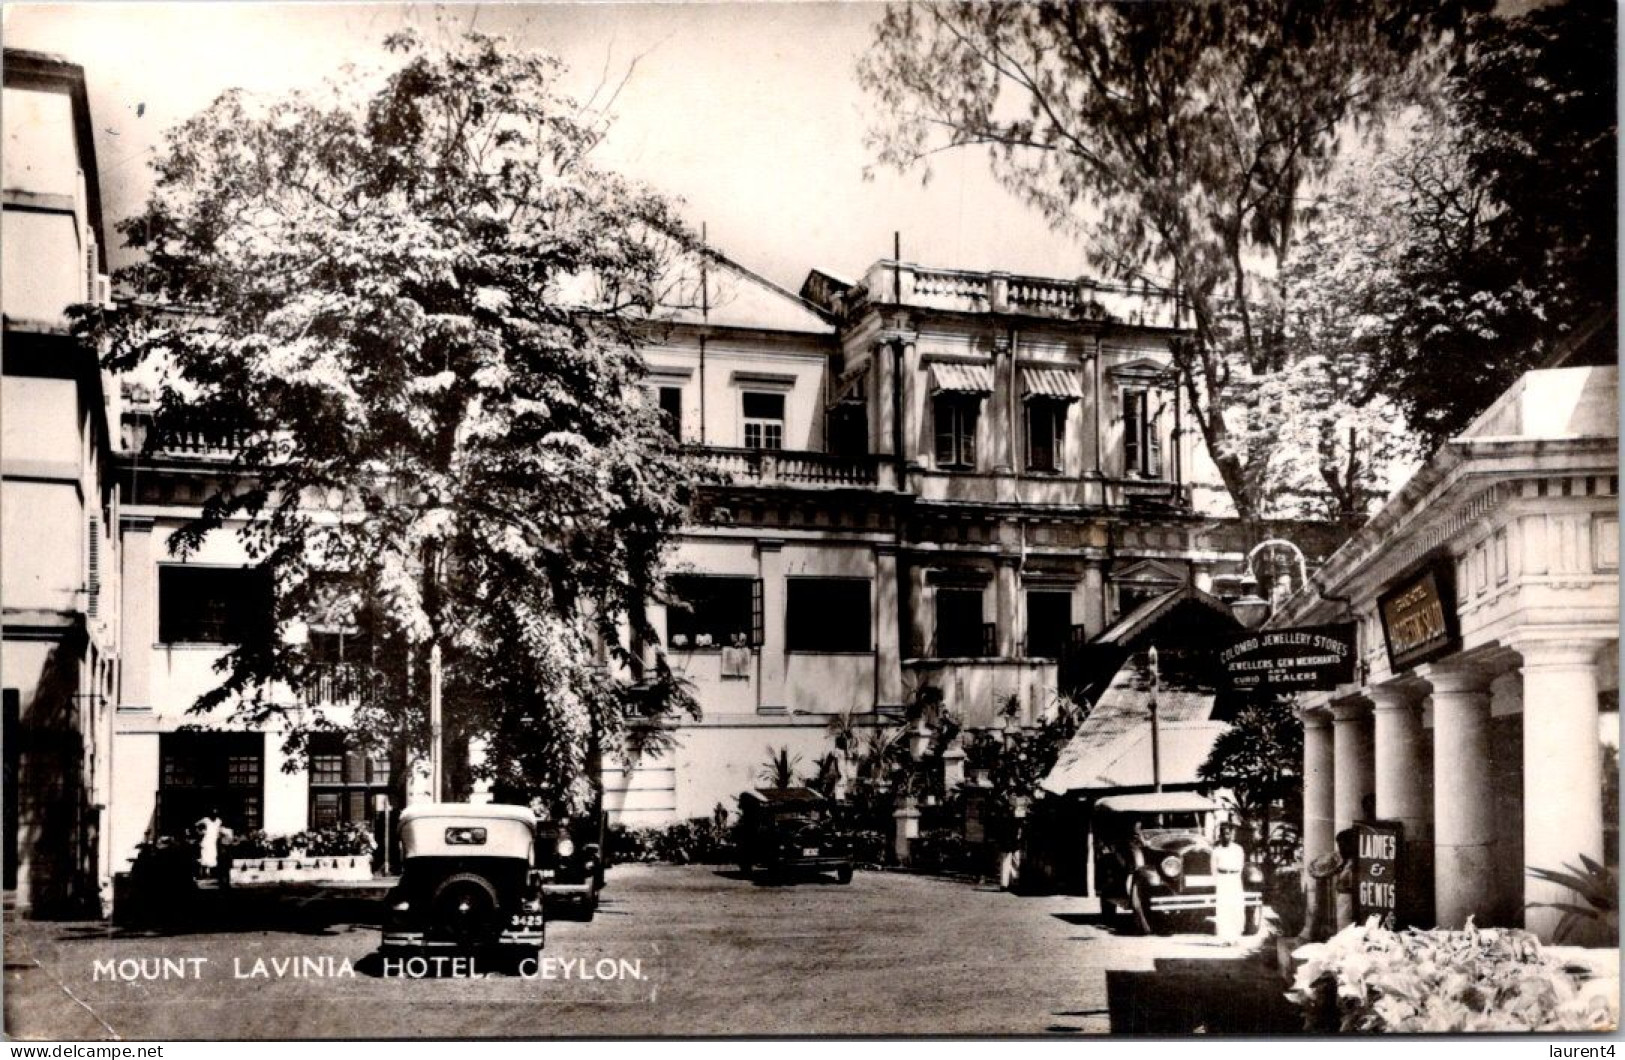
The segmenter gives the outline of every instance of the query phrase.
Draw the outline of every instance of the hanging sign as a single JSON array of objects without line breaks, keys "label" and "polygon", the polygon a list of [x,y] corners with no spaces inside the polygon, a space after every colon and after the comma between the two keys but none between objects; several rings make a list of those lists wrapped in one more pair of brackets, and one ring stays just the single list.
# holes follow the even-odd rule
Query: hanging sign
[{"label": "hanging sign", "polygon": [[1220,664],[1233,688],[1271,692],[1330,691],[1354,680],[1355,628],[1352,623],[1263,630],[1241,635],[1220,653]]},{"label": "hanging sign", "polygon": [[1433,564],[1395,584],[1378,598],[1378,609],[1386,641],[1391,671],[1396,674],[1413,666],[1456,651],[1460,647],[1451,562],[1447,559]]}]

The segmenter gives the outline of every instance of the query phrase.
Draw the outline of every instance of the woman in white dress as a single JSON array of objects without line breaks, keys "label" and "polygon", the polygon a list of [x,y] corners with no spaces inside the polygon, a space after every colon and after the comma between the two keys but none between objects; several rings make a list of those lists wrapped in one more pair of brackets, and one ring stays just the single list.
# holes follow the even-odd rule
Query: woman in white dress
[{"label": "woman in white dress", "polygon": [[224,825],[218,810],[213,808],[193,826],[199,831],[199,865],[205,878],[215,876],[219,858],[219,846]]},{"label": "woman in white dress", "polygon": [[1213,850],[1212,867],[1215,879],[1215,896],[1216,900],[1215,933],[1218,939],[1227,945],[1235,945],[1243,935],[1245,913],[1242,875],[1245,863],[1245,855],[1241,846],[1235,842],[1235,826],[1229,822],[1219,826],[1219,839]]}]

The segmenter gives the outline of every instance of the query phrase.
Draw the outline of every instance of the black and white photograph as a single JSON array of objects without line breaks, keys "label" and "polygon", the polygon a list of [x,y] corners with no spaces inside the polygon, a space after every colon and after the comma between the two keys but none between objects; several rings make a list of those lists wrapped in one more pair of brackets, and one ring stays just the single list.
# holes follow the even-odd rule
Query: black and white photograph
[{"label": "black and white photograph", "polygon": [[0,412],[0,680],[4,701],[4,1035],[10,1042],[776,1038],[1278,1039],[1475,1034],[1584,1048],[1619,1030],[1618,9],[1607,0],[923,0],[480,3],[3,3],[3,12]]}]

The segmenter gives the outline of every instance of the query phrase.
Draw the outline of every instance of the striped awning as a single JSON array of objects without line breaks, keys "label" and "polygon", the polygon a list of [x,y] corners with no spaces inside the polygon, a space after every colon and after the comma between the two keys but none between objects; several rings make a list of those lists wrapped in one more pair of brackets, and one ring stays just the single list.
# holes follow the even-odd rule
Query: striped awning
[{"label": "striped awning", "polygon": [[867,367],[860,367],[845,375],[838,381],[834,395],[829,403],[829,407],[861,405],[865,404],[867,399]]},{"label": "striped awning", "polygon": [[934,362],[929,364],[929,371],[932,393],[989,394],[993,389],[992,366]]},{"label": "striped awning", "polygon": [[1079,400],[1082,396],[1081,378],[1077,372],[1065,369],[1022,367],[1020,370],[1024,400],[1039,398],[1067,401]]}]

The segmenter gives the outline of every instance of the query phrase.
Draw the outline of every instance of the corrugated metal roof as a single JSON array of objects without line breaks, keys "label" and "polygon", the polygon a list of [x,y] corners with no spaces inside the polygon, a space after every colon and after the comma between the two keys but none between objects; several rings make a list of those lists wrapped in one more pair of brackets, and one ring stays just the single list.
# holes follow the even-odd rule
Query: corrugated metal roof
[{"label": "corrugated metal roof", "polygon": [[[1041,785],[1047,790],[1059,794],[1070,790],[1149,786],[1152,782],[1149,713],[1149,663],[1143,651],[1127,658]],[[1196,772],[1211,750],[1212,743],[1229,725],[1210,720],[1216,693],[1163,684],[1157,693],[1161,730],[1161,773],[1164,784],[1184,785],[1198,782]]]},{"label": "corrugated metal roof", "polygon": [[1082,397],[1081,377],[1078,372],[1066,369],[1021,367],[1021,378],[1024,398],[1049,398],[1063,400],[1076,400]]},{"label": "corrugated metal roof", "polygon": [[928,364],[932,393],[951,393],[984,394],[993,391],[993,379],[991,366],[935,362]]}]

